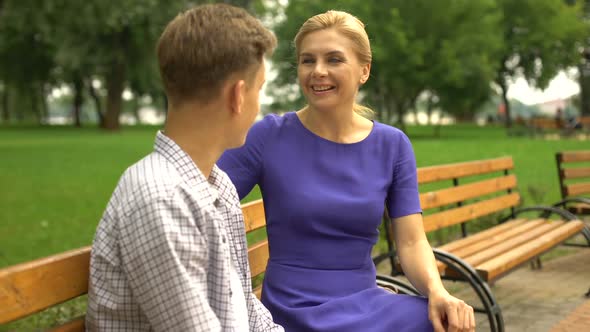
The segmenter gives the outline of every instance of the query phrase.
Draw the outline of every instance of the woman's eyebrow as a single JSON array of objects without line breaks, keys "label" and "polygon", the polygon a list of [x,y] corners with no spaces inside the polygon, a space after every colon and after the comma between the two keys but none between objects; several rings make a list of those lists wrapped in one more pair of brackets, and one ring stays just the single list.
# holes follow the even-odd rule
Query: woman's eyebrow
[{"label": "woman's eyebrow", "polygon": [[[330,51],[323,54],[324,56],[328,56],[337,55],[342,56],[345,54],[341,51],[335,50],[331,51]],[[300,57],[306,56],[311,57],[316,56],[315,54],[307,52],[300,53]]]}]

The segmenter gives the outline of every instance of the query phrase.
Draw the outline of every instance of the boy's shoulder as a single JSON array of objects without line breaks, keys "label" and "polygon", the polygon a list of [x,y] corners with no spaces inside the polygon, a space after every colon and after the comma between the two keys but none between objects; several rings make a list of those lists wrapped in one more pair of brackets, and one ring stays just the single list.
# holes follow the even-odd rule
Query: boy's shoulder
[{"label": "boy's shoulder", "polygon": [[177,188],[183,184],[183,180],[177,168],[163,156],[157,153],[153,152],[130,166],[123,173],[118,183],[113,196],[121,197],[130,207],[128,208],[137,207],[170,197]]}]

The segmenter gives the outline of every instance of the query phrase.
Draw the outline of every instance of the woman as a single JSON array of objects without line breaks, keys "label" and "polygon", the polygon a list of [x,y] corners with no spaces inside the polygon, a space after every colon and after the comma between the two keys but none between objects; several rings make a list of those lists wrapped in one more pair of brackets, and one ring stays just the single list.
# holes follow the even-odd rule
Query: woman
[{"label": "woman", "polygon": [[[417,186],[415,158],[408,138],[399,130],[363,117],[370,110],[355,103],[359,87],[369,79],[372,51],[362,22],[346,12],[330,11],[311,18],[303,24],[295,38],[298,63],[298,81],[309,105],[300,110],[280,116],[268,115],[251,129],[244,147],[226,152],[218,163],[236,185],[240,198],[244,198],[256,183],[261,187],[266,213],[270,256],[263,287],[262,300],[273,315],[274,320],[288,331],[422,331],[435,330],[474,331],[473,309],[447,292],[441,283],[432,252],[424,233]],[[395,226],[396,243],[403,268],[410,281],[426,298],[392,294],[376,286],[371,250],[378,238],[378,228],[386,206]]]}]

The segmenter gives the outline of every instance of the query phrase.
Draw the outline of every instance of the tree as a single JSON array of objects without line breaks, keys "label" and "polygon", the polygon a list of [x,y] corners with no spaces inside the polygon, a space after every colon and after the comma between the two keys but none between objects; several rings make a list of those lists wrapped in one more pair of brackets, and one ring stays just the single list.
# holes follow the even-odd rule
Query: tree
[{"label": "tree", "polygon": [[[119,128],[119,117],[122,106],[122,94],[132,73],[140,72],[145,64],[155,61],[154,47],[158,37],[166,23],[187,6],[188,1],[181,0],[164,2],[153,0],[146,1],[122,0],[115,2],[75,2],[64,0],[54,0],[49,10],[50,22],[59,20],[59,24],[52,24],[50,28],[56,37],[55,42],[59,51],[60,65],[65,68],[64,72],[69,72],[76,91],[84,91],[84,83],[89,84],[94,76],[101,78],[107,91],[105,112],[98,117],[104,120],[101,126],[106,129],[115,130]],[[150,81],[158,79],[154,71],[148,70],[149,75],[144,75],[142,79]]]},{"label": "tree", "polygon": [[[578,64],[578,74],[579,72],[578,81],[580,86],[579,105],[578,105],[582,115],[590,116],[590,34],[587,34],[583,42],[582,51],[582,55]],[[590,24],[590,0],[585,0],[581,1],[569,0],[570,5],[581,5],[583,8],[583,17],[586,24]],[[590,30],[587,25],[586,30],[587,32]]]},{"label": "tree", "polygon": [[561,70],[578,63],[580,58],[578,49],[581,43],[587,35],[586,26],[582,20],[582,5],[571,6],[562,0],[498,0],[503,13],[503,22],[504,48],[500,57],[499,68],[496,77],[496,82],[502,90],[502,95],[506,110],[506,127],[511,127],[512,122],[509,102],[507,96],[509,81],[521,75],[527,80],[530,85],[542,88],[546,87],[551,79]]},{"label": "tree", "polygon": [[[8,104],[18,104],[23,107],[14,107],[17,119],[25,119],[31,112],[38,122],[44,121],[46,108],[45,103],[46,85],[51,79],[51,72],[54,65],[53,54],[55,50],[54,46],[45,34],[40,33],[36,23],[41,22],[42,12],[38,10],[34,1],[28,0],[17,1],[13,0],[6,0],[1,3],[0,12],[0,63],[4,64],[0,68],[0,78],[4,84],[4,112],[5,120],[9,113]],[[17,96],[22,98],[11,98]]]},{"label": "tree", "polygon": [[[371,79],[361,89],[365,102],[376,109],[380,121],[387,123],[397,122],[403,127],[404,114],[415,107],[417,98],[426,90],[438,95],[454,97],[460,94],[462,99],[479,101],[488,89],[495,70],[494,56],[498,51],[501,41],[496,32],[499,28],[499,12],[492,0],[441,0],[437,1],[421,0],[408,1],[402,0],[380,1],[376,0],[356,1],[339,1],[337,5],[302,0],[289,2],[285,10],[286,19],[278,24],[275,30],[279,40],[279,45],[274,58],[274,63],[279,73],[274,90],[274,98],[280,102],[284,98],[289,104],[301,100],[290,96],[299,93],[293,86],[295,75],[295,53],[291,42],[299,26],[309,17],[329,9],[341,9],[356,15],[364,22],[372,43],[373,57]],[[450,97],[440,99],[448,101],[445,105],[452,105]],[[473,89],[484,90],[477,94],[470,93]],[[478,80],[478,84],[473,84],[473,80]]]}]

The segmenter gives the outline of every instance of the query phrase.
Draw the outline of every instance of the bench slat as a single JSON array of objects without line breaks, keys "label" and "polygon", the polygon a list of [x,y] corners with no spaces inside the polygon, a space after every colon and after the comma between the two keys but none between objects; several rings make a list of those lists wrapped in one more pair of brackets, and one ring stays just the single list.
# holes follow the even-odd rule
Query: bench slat
[{"label": "bench slat", "polygon": [[251,277],[257,276],[264,272],[266,268],[269,256],[268,242],[266,240],[251,246],[248,250],[248,256],[251,272]]},{"label": "bench slat", "polygon": [[520,197],[518,193],[511,193],[511,194],[500,196],[490,199],[474,203],[429,215],[424,217],[424,228],[426,232],[433,231],[445,227],[470,220],[498,211],[515,206],[519,203]]},{"label": "bench slat", "polygon": [[245,226],[246,232],[254,231],[261,228],[265,226],[265,212],[263,203],[262,198],[242,205],[242,209],[244,217]]},{"label": "bench slat", "polygon": [[73,250],[64,253],[9,267],[0,271],[0,324],[18,319],[79,296],[85,294],[88,288],[90,250],[90,246]]},{"label": "bench slat", "polygon": [[574,162],[579,162],[590,161],[590,151],[566,151],[564,152],[558,153],[558,157],[559,161],[563,163]]},{"label": "bench slat", "polygon": [[514,219],[499,225],[476,233],[469,236],[446,244],[438,247],[440,249],[449,252],[453,252],[459,249],[470,245],[486,239],[506,230],[515,227],[522,224],[526,222],[526,219]]},{"label": "bench slat", "polygon": [[560,170],[562,171],[561,176],[564,180],[569,179],[574,179],[579,178],[590,177],[590,168],[568,168]]},{"label": "bench slat", "polygon": [[498,246],[515,237],[532,231],[532,229],[544,223],[543,219],[537,219],[509,228],[503,228],[505,230],[494,235],[471,244],[471,245],[452,251],[453,254],[459,257],[468,257],[484,251],[490,248]]},{"label": "bench slat", "polygon": [[418,183],[420,184],[451,179],[455,178],[488,173],[496,171],[507,170],[514,168],[512,157],[503,157],[494,159],[458,163],[441,165],[437,166],[421,167],[417,170]]},{"label": "bench slat", "polygon": [[440,190],[420,194],[420,200],[422,208],[426,209],[438,207],[454,203],[504,190],[510,189],[516,186],[516,175],[510,175],[476,182]]},{"label": "bench slat", "polygon": [[464,258],[466,262],[473,266],[476,266],[484,262],[500,255],[506,252],[508,252],[525,243],[533,241],[538,237],[551,232],[553,230],[563,225],[562,221],[558,222],[547,222],[527,232],[519,234],[485,250]]},{"label": "bench slat", "polygon": [[584,226],[581,220],[570,221],[561,226],[526,243],[510,251],[475,267],[479,274],[485,277],[486,280],[491,280],[496,278],[505,272],[539,255],[561,243],[582,230]]},{"label": "bench slat", "polygon": [[590,182],[586,183],[580,183],[565,185],[565,191],[567,196],[575,196],[583,194],[590,193]]}]

